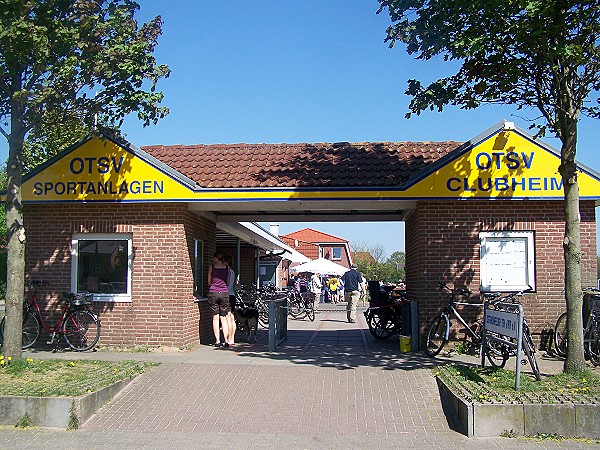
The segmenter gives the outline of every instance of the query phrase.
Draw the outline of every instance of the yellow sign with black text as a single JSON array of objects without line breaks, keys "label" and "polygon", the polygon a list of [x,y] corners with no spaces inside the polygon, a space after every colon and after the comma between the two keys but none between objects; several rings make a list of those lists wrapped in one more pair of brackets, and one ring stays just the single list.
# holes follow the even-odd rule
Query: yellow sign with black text
[{"label": "yellow sign with black text", "polygon": [[28,201],[125,201],[129,200],[146,201],[154,201],[168,198],[189,199],[193,192],[188,188],[131,152],[108,140],[93,138],[44,169],[35,176],[23,183],[23,200]]}]

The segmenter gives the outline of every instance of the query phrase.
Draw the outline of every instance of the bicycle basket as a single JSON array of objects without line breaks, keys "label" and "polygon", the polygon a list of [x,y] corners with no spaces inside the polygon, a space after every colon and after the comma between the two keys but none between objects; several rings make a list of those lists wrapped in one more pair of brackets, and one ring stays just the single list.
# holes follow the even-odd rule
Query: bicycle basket
[{"label": "bicycle basket", "polygon": [[600,295],[593,295],[592,298],[591,310],[598,312],[600,312]]},{"label": "bicycle basket", "polygon": [[79,307],[84,307],[90,305],[92,302],[92,294],[86,293],[79,293],[81,294],[76,294],[69,298],[69,303],[70,307],[74,308]]}]

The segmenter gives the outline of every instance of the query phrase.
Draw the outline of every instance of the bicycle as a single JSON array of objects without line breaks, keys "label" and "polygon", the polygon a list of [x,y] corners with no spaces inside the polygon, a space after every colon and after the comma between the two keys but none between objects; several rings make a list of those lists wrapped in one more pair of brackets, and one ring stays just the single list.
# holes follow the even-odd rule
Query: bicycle
[{"label": "bicycle", "polygon": [[[42,280],[32,280],[29,287],[32,292],[30,297],[24,304],[22,332],[22,349],[28,349],[35,345],[41,333],[41,329],[50,334],[50,345],[54,344],[57,336],[61,335],[68,346],[75,351],[87,351],[96,346],[100,336],[100,321],[97,315],[91,309],[91,298],[92,294],[86,293],[77,294],[69,292],[63,292],[63,296],[67,301],[59,320],[54,326],[50,326],[45,320],[37,300],[37,291],[39,287],[48,283]],[[4,330],[5,317],[0,324],[0,329]],[[56,341],[57,346],[54,351],[58,350],[58,341]]]},{"label": "bicycle", "polygon": [[306,316],[306,311],[305,304],[304,300],[301,295],[294,287],[290,287],[287,291],[286,298],[287,296],[288,314],[295,318],[302,318]]},{"label": "bicycle", "polygon": [[375,306],[369,306],[364,312],[365,318],[370,332],[375,339],[382,340],[388,339],[393,335],[401,332],[402,324],[402,303],[407,300],[403,295],[399,298],[383,297],[378,298],[380,303]]},{"label": "bicycle", "polygon": [[[596,288],[584,288],[583,292],[591,295],[591,305],[590,314],[588,318],[587,323],[584,329],[584,349],[586,357],[591,361],[594,366],[600,365],[600,291]],[[567,314],[565,311],[557,320],[554,330],[554,341],[556,353],[561,357],[565,357],[567,352],[567,341],[566,337],[567,325]]]},{"label": "bicycle", "polygon": [[[535,346],[529,326],[525,316],[523,316],[522,329],[522,350],[526,355],[536,379],[540,382],[541,376],[535,355],[536,351]],[[491,294],[497,297],[495,298],[494,305],[496,309],[514,312],[509,306],[498,305],[502,303],[520,304],[519,298],[521,298],[526,292],[532,292],[531,288],[527,289],[502,295],[498,293]],[[517,355],[516,347],[500,343],[497,343],[499,349],[503,354],[507,354],[508,357]],[[526,364],[526,360],[522,360],[521,363]],[[494,366],[495,364],[491,360],[490,361]]]},{"label": "bicycle", "polygon": [[[466,342],[467,346],[476,351],[481,348],[483,327],[480,321],[470,326],[466,320],[462,317],[455,306],[470,306],[483,307],[483,303],[472,303],[460,300],[470,300],[472,293],[468,289],[462,288],[450,288],[446,283],[439,283],[439,287],[447,293],[447,303],[440,314],[432,320],[427,333],[426,344],[426,355],[433,357],[439,354],[448,341],[452,324],[451,319],[452,316],[457,319],[464,328],[465,333],[465,337],[471,340]],[[499,345],[494,344],[486,346],[486,356],[490,363],[498,367],[504,367],[508,358],[508,353]],[[487,295],[488,300],[494,300],[498,297],[496,293]]]}]

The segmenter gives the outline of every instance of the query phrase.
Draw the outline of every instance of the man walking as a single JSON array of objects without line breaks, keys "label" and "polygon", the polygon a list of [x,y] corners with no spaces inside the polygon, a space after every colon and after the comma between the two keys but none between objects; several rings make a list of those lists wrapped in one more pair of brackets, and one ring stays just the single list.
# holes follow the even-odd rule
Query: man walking
[{"label": "man walking", "polygon": [[352,263],[351,268],[342,277],[345,293],[345,299],[347,303],[346,309],[347,313],[347,319],[349,323],[355,323],[356,319],[356,308],[361,295],[364,295],[364,283],[361,275],[357,270],[357,265]]}]

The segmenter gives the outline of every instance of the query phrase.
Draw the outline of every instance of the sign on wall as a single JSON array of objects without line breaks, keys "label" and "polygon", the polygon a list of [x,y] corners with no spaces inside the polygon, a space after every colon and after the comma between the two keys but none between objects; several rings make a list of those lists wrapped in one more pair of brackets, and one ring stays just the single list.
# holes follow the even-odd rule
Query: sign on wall
[{"label": "sign on wall", "polygon": [[535,290],[534,233],[531,231],[503,231],[499,232],[480,232],[480,261],[481,291],[487,292],[494,291],[501,291],[506,292],[523,290],[530,287]]}]

